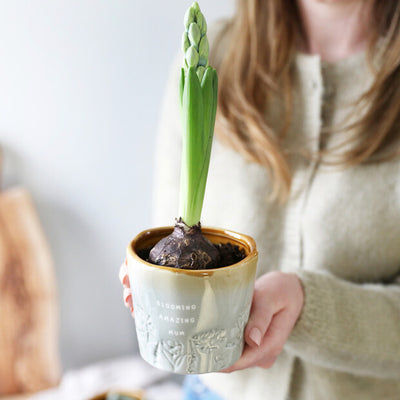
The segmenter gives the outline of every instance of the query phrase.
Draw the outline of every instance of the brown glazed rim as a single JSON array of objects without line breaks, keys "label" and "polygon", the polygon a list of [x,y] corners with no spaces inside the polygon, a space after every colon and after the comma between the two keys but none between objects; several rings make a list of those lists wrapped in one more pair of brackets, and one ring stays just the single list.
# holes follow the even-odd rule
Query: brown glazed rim
[{"label": "brown glazed rim", "polygon": [[129,392],[125,391],[116,391],[112,390],[114,391],[108,391],[104,393],[96,395],[96,396],[90,398],[89,400],[104,400],[107,396],[108,394],[112,394],[116,393],[116,394],[128,396],[132,398],[132,400],[143,400],[144,398],[144,392],[140,390],[140,391]]},{"label": "brown glazed rim", "polygon": [[170,271],[176,273],[183,273],[196,276],[203,276],[212,275],[216,272],[223,270],[242,266],[258,256],[255,240],[249,236],[229,230],[210,227],[202,227],[202,232],[212,243],[229,242],[245,249],[247,256],[239,262],[228,266],[211,269],[192,270],[175,268],[155,265],[146,261],[139,257],[136,251],[137,246],[142,242],[154,245],[156,243],[164,237],[170,234],[173,230],[172,225],[167,227],[159,227],[146,230],[141,232],[132,240],[128,246],[128,252],[134,259],[150,267]]}]

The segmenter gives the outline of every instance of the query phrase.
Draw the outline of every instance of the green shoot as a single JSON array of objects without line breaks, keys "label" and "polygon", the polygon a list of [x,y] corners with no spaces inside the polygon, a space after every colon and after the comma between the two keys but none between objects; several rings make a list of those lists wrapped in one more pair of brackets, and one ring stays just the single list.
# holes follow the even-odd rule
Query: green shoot
[{"label": "green shoot", "polygon": [[181,172],[180,203],[180,216],[189,227],[200,222],[209,165],[217,105],[217,96],[218,82],[216,70],[208,65],[209,47],[207,36],[207,27],[206,22],[197,2],[192,5],[186,12],[184,21],[185,29],[182,42],[183,50],[185,54],[180,83],[180,101],[183,129],[183,142]]}]

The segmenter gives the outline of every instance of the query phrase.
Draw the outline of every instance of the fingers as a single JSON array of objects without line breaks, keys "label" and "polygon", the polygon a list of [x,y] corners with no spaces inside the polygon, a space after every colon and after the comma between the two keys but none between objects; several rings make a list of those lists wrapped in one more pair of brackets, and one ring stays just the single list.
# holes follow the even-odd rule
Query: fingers
[{"label": "fingers", "polygon": [[287,310],[283,310],[274,315],[268,328],[262,339],[260,346],[246,345],[241,357],[235,364],[221,372],[229,373],[234,371],[256,366],[264,368],[270,368],[275,362],[281,352],[286,341],[293,327],[293,318]]},{"label": "fingers", "polygon": [[229,373],[234,371],[243,369],[247,367],[247,365],[251,365],[252,361],[257,359],[257,349],[254,348],[247,345],[245,345],[243,352],[239,360],[237,361],[231,366],[227,368],[220,371],[220,372]]},{"label": "fingers", "polygon": [[129,309],[133,318],[135,317],[134,312],[132,297],[131,289],[128,287],[124,287],[123,294],[124,302],[125,306]]},{"label": "fingers", "polygon": [[289,335],[293,328],[295,321],[290,310],[284,309],[275,315],[272,320],[264,339],[267,346],[267,350],[269,355],[276,358],[280,354]]},{"label": "fingers", "polygon": [[254,291],[252,305],[248,323],[247,324],[244,337],[247,344],[253,347],[257,347],[261,345],[261,343],[270,324],[273,317],[273,313],[274,311],[265,296],[265,294],[261,288],[256,287]]},{"label": "fingers", "polygon": [[124,263],[121,265],[119,273],[119,278],[121,282],[124,287],[129,288],[130,286],[129,278],[128,273],[127,264],[127,260],[125,259]]},{"label": "fingers", "polygon": [[270,368],[278,357],[300,314],[304,303],[304,291],[297,275],[279,272],[271,272],[260,277],[256,282],[252,305],[249,320],[245,330],[245,342],[247,343],[240,359],[233,365],[221,372],[230,372],[251,367],[255,367]]},{"label": "fingers", "polygon": [[119,273],[119,278],[124,288],[123,293],[123,297],[125,306],[130,309],[129,310],[134,318],[134,312],[132,300],[132,294],[131,292],[129,279],[127,267],[127,260],[125,259],[124,263],[121,265]]},{"label": "fingers", "polygon": [[124,288],[123,294],[125,307],[126,306],[129,309],[133,318],[135,317],[134,312],[132,297],[131,290],[130,288]]},{"label": "fingers", "polygon": [[123,293],[124,302],[126,307],[130,309],[133,307],[131,291],[130,288],[124,288]]},{"label": "fingers", "polygon": [[260,349],[252,347],[246,345],[243,352],[241,357],[236,363],[229,367],[219,372],[229,373],[235,371],[257,366],[264,368],[269,368],[273,365],[276,360],[275,356],[268,357],[268,356],[260,354]]}]

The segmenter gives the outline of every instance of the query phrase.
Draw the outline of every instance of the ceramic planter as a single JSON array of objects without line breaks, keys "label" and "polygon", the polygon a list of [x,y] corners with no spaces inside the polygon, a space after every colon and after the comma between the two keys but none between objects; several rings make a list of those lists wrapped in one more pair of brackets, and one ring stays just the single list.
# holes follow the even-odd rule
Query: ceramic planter
[{"label": "ceramic planter", "polygon": [[230,231],[212,228],[202,228],[203,234],[213,243],[231,243],[239,246],[245,250],[246,257],[238,263],[220,268],[205,270],[184,270],[154,265],[143,260],[139,255],[172,232],[173,227],[162,227],[141,232],[129,245],[127,251],[128,271],[131,284],[137,334],[140,352],[143,359],[157,368],[181,374],[198,374],[218,371],[231,365],[240,357],[243,349],[243,332],[248,319],[252,297],[258,256],[254,240],[247,236]]},{"label": "ceramic planter", "polygon": [[106,400],[108,396],[108,398],[112,398],[124,400],[144,400],[144,392],[142,391],[127,392],[125,391],[108,391],[110,392],[103,393],[94,397],[93,397],[88,400]]}]

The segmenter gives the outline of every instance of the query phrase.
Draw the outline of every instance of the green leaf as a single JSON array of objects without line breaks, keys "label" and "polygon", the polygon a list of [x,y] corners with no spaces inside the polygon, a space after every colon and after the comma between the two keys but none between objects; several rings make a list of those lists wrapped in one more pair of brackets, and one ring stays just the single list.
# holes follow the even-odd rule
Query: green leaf
[{"label": "green leaf", "polygon": [[204,118],[203,122],[205,134],[207,135],[207,140],[205,140],[206,144],[208,142],[208,138],[210,134],[210,131],[213,132],[213,129],[211,129],[212,116],[214,109],[214,96],[213,94],[214,76],[212,67],[208,67],[205,71],[205,73],[201,84],[202,96],[204,100],[204,107],[203,105],[204,113]]},{"label": "green leaf", "polygon": [[202,90],[194,67],[189,67],[185,81],[183,93],[182,111],[184,132],[183,139],[183,146],[181,176],[181,192],[180,215],[187,225],[191,226],[199,222],[201,213],[202,201],[199,205],[199,201],[204,196],[199,191],[199,182],[201,179],[201,173],[203,169],[204,160],[203,147],[204,149],[203,102]]},{"label": "green leaf", "polygon": [[204,75],[201,87],[203,93],[204,133],[205,137],[202,151],[204,155],[203,169],[201,173],[200,188],[203,192],[203,196],[201,202],[203,202],[204,195],[210,160],[216,114],[217,104],[217,99],[218,83],[216,70],[211,67],[208,67]]},{"label": "green leaf", "polygon": [[179,88],[179,94],[180,106],[182,110],[183,97],[183,94],[185,82],[185,72],[184,68],[181,68],[181,74]]}]

